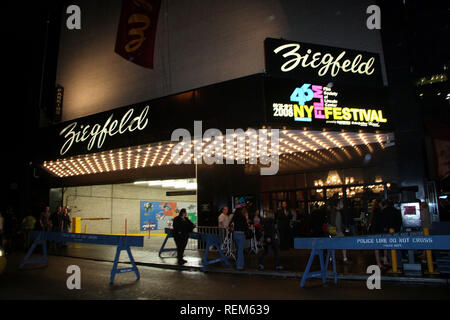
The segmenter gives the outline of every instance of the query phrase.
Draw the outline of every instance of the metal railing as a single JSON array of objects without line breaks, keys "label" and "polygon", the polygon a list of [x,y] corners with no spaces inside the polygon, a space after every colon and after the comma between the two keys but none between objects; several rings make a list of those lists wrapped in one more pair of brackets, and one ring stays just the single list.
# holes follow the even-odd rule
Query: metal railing
[{"label": "metal railing", "polygon": [[[198,226],[195,231],[201,234],[215,235],[220,236],[221,240],[222,238],[222,244],[226,236],[227,231],[225,228],[221,228],[212,226]],[[205,249],[205,243],[199,242],[198,250],[199,249]]]},{"label": "metal railing", "polygon": [[[233,237],[233,233],[230,228],[225,228],[210,226],[198,226],[192,231],[205,235],[210,235],[219,236],[221,240],[221,247],[226,257],[236,259],[236,246]],[[257,254],[262,247],[262,242],[256,238],[256,233],[254,227],[250,226],[253,232],[254,236],[250,239],[246,239],[245,249],[246,247],[250,253]],[[185,250],[206,250],[206,243],[202,241],[195,239],[189,238],[187,245]],[[210,248],[210,250],[215,250],[214,248]]]}]

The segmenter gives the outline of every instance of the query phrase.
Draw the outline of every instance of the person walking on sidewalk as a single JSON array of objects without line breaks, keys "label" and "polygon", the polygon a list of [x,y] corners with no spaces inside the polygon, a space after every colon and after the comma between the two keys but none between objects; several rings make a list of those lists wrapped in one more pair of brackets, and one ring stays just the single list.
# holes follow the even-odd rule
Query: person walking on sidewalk
[{"label": "person walking on sidewalk", "polygon": [[236,267],[239,271],[244,269],[244,250],[246,235],[249,231],[249,227],[247,219],[244,215],[241,208],[237,208],[234,215],[232,220],[233,226],[233,236],[236,246],[237,250],[237,254]]},{"label": "person walking on sidewalk", "polygon": [[182,208],[178,216],[174,218],[173,222],[173,226],[174,238],[176,244],[177,250],[177,254],[178,264],[183,264],[187,262],[184,258],[183,260],[184,251],[188,241],[189,235],[193,230],[195,226],[189,219],[185,208]]},{"label": "person walking on sidewalk", "polygon": [[279,263],[279,250],[280,240],[278,228],[275,220],[273,212],[269,211],[265,211],[264,228],[264,251],[259,259],[258,266],[258,270],[264,270],[264,262],[266,258],[269,255],[271,248],[274,254],[274,258],[275,266],[276,270],[285,270]]},{"label": "person walking on sidewalk", "polygon": [[[333,230],[334,231],[329,233],[333,237],[344,237],[344,227],[343,223],[342,212],[344,208],[343,200],[341,198],[337,204],[332,202],[331,207],[329,222],[330,225],[329,230]],[[343,262],[346,264],[350,264],[351,262],[347,257],[347,250],[343,249],[342,251],[343,255]]]}]

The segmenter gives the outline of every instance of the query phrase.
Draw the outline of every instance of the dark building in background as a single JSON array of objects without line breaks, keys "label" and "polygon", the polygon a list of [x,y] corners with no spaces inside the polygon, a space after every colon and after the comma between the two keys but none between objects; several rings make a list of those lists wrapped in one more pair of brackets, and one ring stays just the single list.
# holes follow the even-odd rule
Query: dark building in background
[{"label": "dark building in background", "polygon": [[449,36],[450,6],[447,2],[399,1],[380,1],[382,13],[382,27],[381,31],[386,64],[391,102],[395,106],[403,106],[393,108],[396,118],[396,142],[402,146],[399,155],[400,175],[407,180],[413,177],[419,179],[410,183],[419,185],[423,181],[425,196],[436,205],[439,201],[440,206],[432,206],[433,210],[440,210],[440,218],[448,220],[449,210],[448,204],[450,164],[450,121],[448,72],[450,56],[450,49],[445,43]]},{"label": "dark building in background", "polygon": [[1,31],[3,44],[3,74],[6,79],[3,83],[2,98],[2,124],[0,130],[2,145],[2,153],[1,162],[4,169],[1,185],[2,202],[0,206],[2,213],[9,207],[16,215],[18,219],[24,216],[27,210],[37,208],[48,202],[48,181],[39,178],[39,168],[32,163],[33,157],[31,150],[33,137],[42,124],[50,124],[51,114],[53,106],[57,58],[61,16],[63,1],[50,0],[29,2],[22,4],[7,2],[1,4],[3,14]]}]

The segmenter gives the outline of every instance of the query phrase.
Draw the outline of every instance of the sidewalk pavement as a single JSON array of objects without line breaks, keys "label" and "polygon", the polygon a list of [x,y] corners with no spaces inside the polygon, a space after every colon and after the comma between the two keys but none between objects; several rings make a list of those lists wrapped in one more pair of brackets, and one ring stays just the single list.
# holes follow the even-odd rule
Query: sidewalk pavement
[{"label": "sidewalk pavement", "polygon": [[[262,248],[257,254],[245,253],[245,270],[237,270],[233,258],[229,258],[231,267],[222,262],[206,266],[206,272],[212,272],[279,277],[292,277],[300,279],[309,258],[310,250],[291,249],[286,251],[280,251],[280,264],[284,267],[284,271],[275,271],[273,252],[266,258],[264,271],[257,270],[258,260],[263,251]],[[194,242],[190,241],[185,252],[185,259],[187,263],[183,265],[178,265],[175,251],[162,253],[160,258],[159,253],[164,237],[154,236],[150,237],[144,236],[144,248],[132,247],[131,251],[137,265],[179,270],[193,270],[200,271],[202,267],[202,260],[205,250],[198,250]],[[347,255],[351,261],[350,265],[343,263],[342,250],[336,250],[336,256],[338,279],[367,281],[368,275],[365,268],[376,263],[374,251],[348,250]],[[114,261],[116,246],[67,243],[67,246],[54,251],[49,251],[49,255],[55,255],[101,261]],[[450,285],[450,278],[449,274],[413,276],[389,273],[388,270],[383,270],[381,281],[416,283],[424,283]],[[319,260],[315,258],[310,271],[316,271],[320,270]],[[123,263],[129,263],[127,252],[122,252],[119,261]],[[173,238],[169,238],[165,248],[176,248]],[[209,256],[210,260],[220,257],[217,251],[211,250]],[[327,279],[333,279],[331,272],[332,268],[330,263]],[[426,264],[422,262],[422,270],[427,271]],[[416,259],[417,264],[422,261]],[[380,252],[380,257],[384,253]]]}]

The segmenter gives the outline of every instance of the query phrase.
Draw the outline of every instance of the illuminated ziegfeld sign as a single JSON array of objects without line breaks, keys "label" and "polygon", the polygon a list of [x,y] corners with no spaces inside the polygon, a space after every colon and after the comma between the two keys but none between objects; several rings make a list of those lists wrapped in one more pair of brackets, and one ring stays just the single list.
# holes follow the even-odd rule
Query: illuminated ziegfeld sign
[{"label": "illuminated ziegfeld sign", "polygon": [[266,103],[268,110],[268,122],[287,124],[294,126],[311,127],[357,128],[386,129],[389,124],[389,118],[386,110],[383,105],[382,94],[379,90],[358,87],[328,86],[318,83],[305,83],[284,79],[271,82],[266,91]]},{"label": "illuminated ziegfeld sign", "polygon": [[382,86],[381,71],[378,54],[366,52],[320,45],[275,39],[267,38],[265,41],[265,52],[266,70],[269,75],[294,78],[305,77],[309,79],[323,81],[339,81],[339,83],[356,83],[364,79],[365,85],[374,86]]},{"label": "illuminated ziegfeld sign", "polygon": [[59,134],[64,138],[64,142],[59,152],[60,155],[64,155],[75,145],[82,143],[86,143],[86,150],[89,151],[92,149],[100,149],[103,145],[106,139],[106,138],[131,132],[136,130],[141,131],[145,129],[148,123],[148,118],[149,106],[144,107],[139,115],[135,116],[135,109],[131,108],[125,112],[125,113],[121,118],[115,119],[113,112],[103,123],[81,124],[76,121],[72,122],[61,130]]}]

